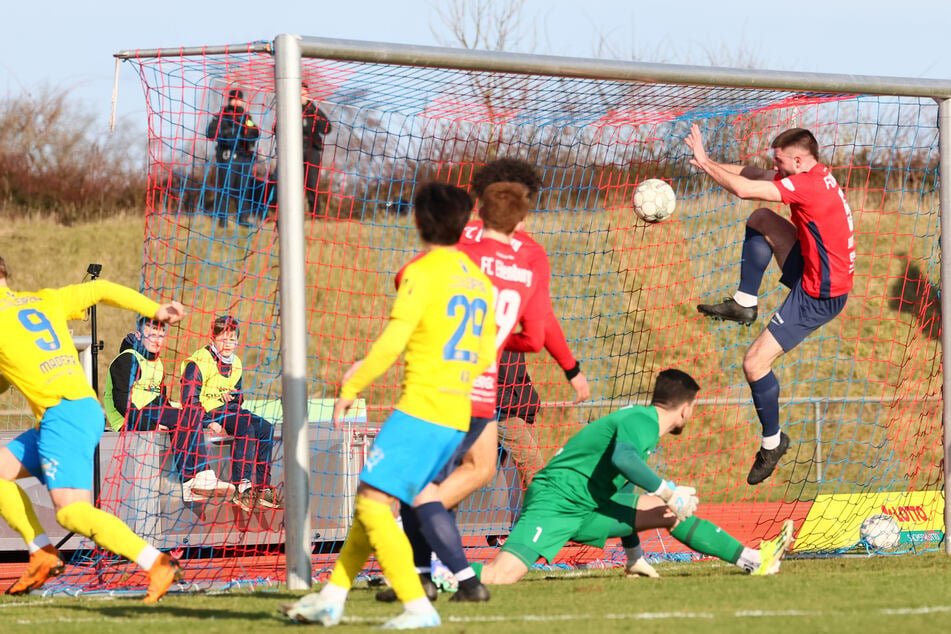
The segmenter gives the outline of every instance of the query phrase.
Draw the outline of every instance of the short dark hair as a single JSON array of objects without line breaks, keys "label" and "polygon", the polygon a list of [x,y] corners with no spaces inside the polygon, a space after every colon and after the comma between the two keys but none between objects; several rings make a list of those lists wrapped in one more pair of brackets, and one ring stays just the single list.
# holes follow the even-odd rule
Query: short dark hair
[{"label": "short dark hair", "polygon": [[165,323],[158,320],[153,317],[140,316],[136,322],[136,328],[138,332],[143,332],[145,327],[149,325],[157,327],[164,327],[167,325]]},{"label": "short dark hair", "polygon": [[238,99],[243,101],[244,97],[243,92],[239,89],[231,89],[228,93],[228,99]]},{"label": "short dark hair", "polygon": [[471,179],[471,187],[476,196],[481,199],[488,185],[499,182],[514,182],[519,183],[527,187],[532,198],[536,197],[541,187],[541,180],[534,166],[523,159],[505,157],[490,161],[476,171]]},{"label": "short dark hair", "polygon": [[694,400],[700,389],[699,384],[687,373],[676,369],[668,368],[660,372],[656,378],[651,404],[668,409],[675,408]]},{"label": "short dark hair", "polygon": [[481,199],[480,215],[486,228],[508,234],[513,233],[516,227],[528,214],[530,207],[528,196],[528,188],[520,183],[512,182],[499,182],[488,185]]},{"label": "short dark hair", "polygon": [[798,147],[808,152],[814,159],[819,160],[819,150],[818,143],[815,137],[809,130],[801,128],[794,128],[785,131],[776,136],[771,143],[771,148],[776,149],[785,149],[791,147]]},{"label": "short dark hair", "polygon": [[8,279],[9,274],[4,258],[0,257],[0,279]]},{"label": "short dark hair", "polygon": [[239,321],[235,318],[229,315],[220,315],[215,318],[212,327],[212,336],[216,337],[224,332],[234,331],[238,336],[239,332]]},{"label": "short dark hair", "polygon": [[466,191],[458,187],[441,183],[427,183],[420,188],[414,199],[415,218],[421,240],[429,244],[447,246],[455,245],[459,240],[466,224],[470,218],[474,203]]}]

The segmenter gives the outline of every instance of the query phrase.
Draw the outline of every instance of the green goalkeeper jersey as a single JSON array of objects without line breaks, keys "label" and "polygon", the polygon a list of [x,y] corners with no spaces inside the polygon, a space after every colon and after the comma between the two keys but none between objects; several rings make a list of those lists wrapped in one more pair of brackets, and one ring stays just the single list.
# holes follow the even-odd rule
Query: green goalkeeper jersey
[{"label": "green goalkeeper jersey", "polygon": [[536,489],[535,493],[550,500],[557,497],[559,505],[581,506],[593,509],[608,501],[625,485],[632,483],[648,491],[655,491],[663,481],[646,465],[646,459],[659,443],[659,423],[657,409],[652,406],[632,406],[614,412],[592,422],[575,434],[532,481],[530,489]]}]

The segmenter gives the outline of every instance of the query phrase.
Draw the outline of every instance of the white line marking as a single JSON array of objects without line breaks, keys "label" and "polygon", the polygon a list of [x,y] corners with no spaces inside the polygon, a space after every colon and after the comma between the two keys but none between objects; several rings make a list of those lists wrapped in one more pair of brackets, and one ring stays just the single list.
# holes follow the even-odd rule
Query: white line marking
[{"label": "white line marking", "polygon": [[29,606],[33,606],[44,605],[52,603],[52,599],[41,601],[16,602],[6,603],[0,603],[0,608],[20,607]]},{"label": "white line marking", "polygon": [[910,608],[886,609],[879,610],[884,615],[899,615],[922,614],[926,614],[947,612],[951,612],[951,606],[930,606],[932,607]]},{"label": "white line marking", "polygon": [[[568,614],[493,616],[476,616],[472,617],[450,616],[444,618],[445,622],[458,624],[516,622],[528,623],[584,621],[600,619],[621,620],[711,619],[781,617],[818,617],[845,614],[845,611],[756,610],[750,611],[743,610],[719,615],[708,612],[651,612],[608,614]],[[65,617],[39,618],[18,618],[14,622],[23,625],[31,625],[57,623],[115,622],[134,623],[172,623],[176,621],[175,617],[155,614],[152,618],[140,618],[136,615],[113,617],[69,618]],[[896,616],[943,613],[951,613],[951,605],[910,608],[884,608],[874,611],[882,616]],[[360,624],[381,624],[385,619],[354,616],[345,616],[342,620],[347,623]],[[2,603],[0,607],[29,607],[52,604],[52,600],[26,602]]]}]

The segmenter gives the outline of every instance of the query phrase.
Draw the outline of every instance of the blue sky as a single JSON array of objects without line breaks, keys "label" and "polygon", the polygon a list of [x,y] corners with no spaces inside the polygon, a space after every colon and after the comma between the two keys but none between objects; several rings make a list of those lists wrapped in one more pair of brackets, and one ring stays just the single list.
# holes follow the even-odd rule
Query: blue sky
[{"label": "blue sky", "polygon": [[[666,4],[633,0],[525,0],[522,16],[536,31],[534,52],[595,58],[600,40],[605,42],[617,58],[696,64],[744,65],[784,70],[951,79],[951,56],[942,44],[951,21],[951,3],[939,0],[906,0],[900,3],[882,0],[801,0],[796,3],[681,0]],[[431,27],[441,28],[435,9],[450,2],[435,0],[275,0],[268,2],[229,0],[222,2],[167,0],[161,2],[30,0],[8,3],[4,8],[5,34],[0,40],[0,98],[49,86],[63,86],[105,119],[109,114],[114,68],[113,52],[125,49],[220,44],[272,39],[282,33],[438,46]],[[119,116],[144,125],[141,90],[130,66],[120,67]],[[657,8],[674,7],[667,16]]]}]

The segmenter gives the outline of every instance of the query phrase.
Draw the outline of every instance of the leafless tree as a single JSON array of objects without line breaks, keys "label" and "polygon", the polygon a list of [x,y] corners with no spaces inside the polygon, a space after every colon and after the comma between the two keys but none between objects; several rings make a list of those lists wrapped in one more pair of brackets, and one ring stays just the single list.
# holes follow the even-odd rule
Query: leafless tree
[{"label": "leafless tree", "polygon": [[532,52],[536,47],[536,31],[533,21],[526,19],[524,13],[525,0],[454,0],[447,5],[443,3],[434,4],[434,9],[440,24],[430,24],[431,31],[438,42],[445,46],[460,46],[467,49]]}]

